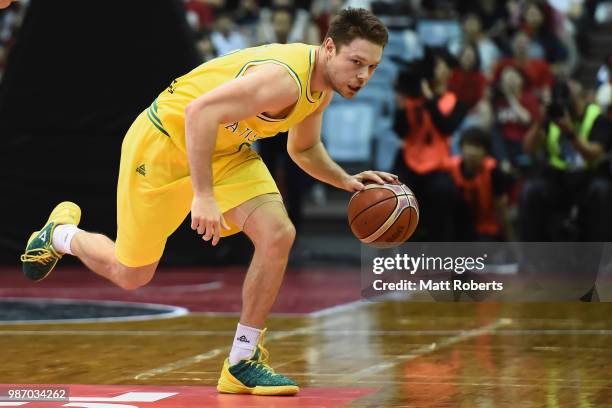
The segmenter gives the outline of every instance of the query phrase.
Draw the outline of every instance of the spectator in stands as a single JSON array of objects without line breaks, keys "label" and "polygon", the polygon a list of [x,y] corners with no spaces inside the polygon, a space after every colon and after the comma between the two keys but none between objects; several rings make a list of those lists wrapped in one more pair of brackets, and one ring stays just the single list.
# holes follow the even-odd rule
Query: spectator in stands
[{"label": "spectator in stands", "polygon": [[571,83],[564,92],[555,92],[555,98],[547,110],[547,117],[541,128],[524,141],[528,153],[542,156],[544,160],[542,170],[526,182],[520,201],[520,224],[522,241],[551,241],[563,240],[608,241],[612,238],[612,188],[609,159],[612,148],[612,115],[608,112],[603,112],[599,106],[587,103],[586,91],[576,83]]},{"label": "spectator in stands", "polygon": [[520,71],[508,64],[501,73],[500,83],[494,88],[493,109],[495,113],[495,149],[496,157],[502,161],[502,166],[506,171],[510,167],[515,168],[525,166],[525,158],[523,150],[523,142],[527,134],[535,132],[538,127],[541,118],[539,101],[535,95],[524,85],[525,81]]},{"label": "spectator in stands", "polygon": [[510,2],[499,0],[463,0],[460,2],[456,2],[459,12],[463,15],[470,13],[477,15],[482,26],[482,30],[486,35],[488,37],[495,40],[505,31],[506,23],[509,19],[508,6]]},{"label": "spectator in stands", "polygon": [[304,10],[283,6],[285,7],[277,7],[271,10],[267,9],[262,10],[259,23],[257,27],[257,44],[276,43],[289,43],[300,42],[310,44],[319,44],[320,41],[318,29],[311,19],[308,13]]},{"label": "spectator in stands", "polygon": [[583,6],[584,0],[547,0],[543,3],[539,3],[544,12],[544,25],[549,25],[555,37],[557,37],[566,51],[566,57],[563,64],[554,64],[556,76],[563,76],[569,78],[576,70],[580,62],[580,57],[577,44],[579,44],[582,52],[586,51],[586,36],[580,34],[577,30],[577,25],[582,18],[585,11]]},{"label": "spectator in stands", "polygon": [[482,24],[480,19],[477,14],[470,13],[464,17],[462,25],[463,38],[452,40],[448,48],[453,54],[458,56],[463,47],[467,44],[474,44],[477,49],[482,72],[488,76],[492,75],[492,70],[494,66],[500,58],[501,54],[497,46],[482,30]]},{"label": "spectator in stands", "polygon": [[554,78],[549,64],[543,59],[530,57],[529,53],[529,49],[531,41],[529,37],[525,32],[520,31],[513,36],[512,47],[513,52],[512,57],[503,59],[499,62],[494,70],[493,82],[497,83],[500,79],[501,74],[507,66],[511,66],[520,71],[525,80],[523,84],[526,90],[535,92],[546,103],[550,101],[550,90],[554,82]]},{"label": "spectator in stands", "polygon": [[458,66],[452,70],[449,82],[448,89],[456,95],[459,101],[466,105],[468,109],[473,109],[485,96],[488,84],[487,80],[480,68],[480,61],[478,53],[474,44],[466,44],[461,50],[458,56]]},{"label": "spectator in stands", "polygon": [[313,20],[318,28],[320,38],[324,38],[325,34],[329,27],[329,23],[334,16],[343,8],[344,0],[313,0],[311,5],[310,12]]},{"label": "spectator in stands", "polygon": [[461,136],[460,143],[461,154],[450,158],[448,165],[448,170],[461,194],[463,213],[457,217],[459,238],[466,241],[489,241],[512,240],[512,232],[508,214],[508,197],[506,193],[506,176],[498,167],[495,159],[490,155],[491,137],[487,132],[477,127],[472,127],[463,131]]},{"label": "spectator in stands", "polygon": [[260,10],[257,0],[240,0],[235,8],[235,11],[233,12],[234,20],[238,26],[244,27],[245,26],[254,26],[258,23]]},{"label": "spectator in stands", "polygon": [[257,29],[258,44],[281,43],[285,44],[289,42],[289,38],[293,21],[293,17],[290,10],[286,8],[280,8],[273,11],[271,17],[271,25],[269,21],[263,21],[264,19],[258,24]]},{"label": "spectator in stands", "polygon": [[197,39],[196,45],[201,57],[202,62],[206,62],[218,56],[218,53],[213,45],[208,32],[204,29],[197,33],[196,39]]},{"label": "spectator in stands", "polygon": [[523,30],[529,35],[531,42],[529,49],[529,58],[544,59],[552,64],[561,64],[566,61],[568,56],[566,48],[560,40],[555,32],[551,18],[550,11],[547,14],[542,7],[535,3],[531,2],[526,7],[523,17]]},{"label": "spectator in stands", "polygon": [[597,73],[597,87],[598,87],[604,84],[612,82],[612,54],[608,54],[605,58],[603,64],[599,69]]},{"label": "spectator in stands", "polygon": [[195,31],[199,31],[202,29],[211,29],[216,15],[225,4],[225,0],[187,0],[185,4],[187,12],[187,18],[190,24]]},{"label": "spectator in stands", "polygon": [[604,111],[608,111],[608,109],[612,108],[612,54],[610,54],[605,58],[604,65],[598,70],[597,77],[596,102]]},{"label": "spectator in stands", "polygon": [[395,132],[403,138],[403,148],[396,157],[394,167],[401,180],[411,187],[421,202],[421,225],[419,229],[424,238],[431,240],[452,241],[456,238],[454,213],[458,200],[458,192],[445,168],[449,155],[449,137],[464,119],[467,109],[448,88],[450,70],[443,53],[434,54],[429,51],[425,61],[413,64],[402,72],[398,80],[399,104],[396,115]]},{"label": "spectator in stands", "polygon": [[457,95],[458,100],[462,102],[468,109],[468,113],[458,129],[453,135],[452,140],[452,152],[456,154],[459,150],[460,133],[462,129],[476,126],[485,129],[490,130],[493,123],[493,113],[490,101],[488,80],[480,70],[480,63],[476,47],[476,45],[467,43],[461,50],[459,56],[458,65],[453,69],[449,83],[449,90]]},{"label": "spectator in stands", "polygon": [[461,26],[457,20],[456,13],[449,1],[445,0],[423,0],[421,3],[421,8],[423,12],[423,16],[416,21],[416,32],[419,43],[426,47],[448,47],[450,43],[453,39],[461,37]]},{"label": "spectator in stands", "polygon": [[248,44],[240,32],[236,27],[235,23],[232,19],[229,14],[225,13],[225,14],[220,15],[215,23],[215,31],[212,32],[211,37],[211,41],[214,47],[217,51],[219,55],[223,55],[229,52],[239,49],[246,48]]}]

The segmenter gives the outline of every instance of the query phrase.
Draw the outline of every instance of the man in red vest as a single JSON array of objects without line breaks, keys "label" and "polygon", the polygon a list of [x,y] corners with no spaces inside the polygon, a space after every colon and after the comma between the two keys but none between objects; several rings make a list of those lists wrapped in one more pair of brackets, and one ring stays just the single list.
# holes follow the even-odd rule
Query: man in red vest
[{"label": "man in red vest", "polygon": [[473,241],[486,241],[509,240],[513,237],[508,215],[508,198],[506,192],[507,178],[499,168],[495,159],[489,155],[490,151],[490,135],[480,128],[474,127],[463,131],[460,141],[461,155],[451,157],[448,162],[448,170],[455,184],[461,193],[465,216],[459,218],[463,225],[460,232],[463,239]]},{"label": "man in red vest", "polygon": [[403,138],[403,147],[395,158],[394,173],[415,192],[421,204],[420,239],[432,241],[454,241],[457,237],[455,213],[459,197],[458,192],[445,168],[450,152],[449,138],[462,122],[467,112],[467,107],[460,102],[455,94],[447,89],[451,72],[444,54],[428,53],[424,61],[412,65],[402,72],[398,81],[398,111],[396,115],[395,132]]}]

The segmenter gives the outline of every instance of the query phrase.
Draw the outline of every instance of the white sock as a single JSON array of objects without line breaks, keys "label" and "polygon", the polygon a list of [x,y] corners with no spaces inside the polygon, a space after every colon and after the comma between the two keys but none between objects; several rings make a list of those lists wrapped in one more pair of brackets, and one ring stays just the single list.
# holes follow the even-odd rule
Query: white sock
[{"label": "white sock", "polygon": [[53,232],[52,241],[52,245],[55,250],[60,253],[73,255],[71,251],[71,243],[72,239],[76,232],[81,231],[76,225],[70,224],[63,224],[56,227]]},{"label": "white sock", "polygon": [[237,328],[229,358],[229,364],[233,365],[242,360],[248,359],[252,356],[260,337],[261,330],[254,328],[242,325],[239,322]]}]

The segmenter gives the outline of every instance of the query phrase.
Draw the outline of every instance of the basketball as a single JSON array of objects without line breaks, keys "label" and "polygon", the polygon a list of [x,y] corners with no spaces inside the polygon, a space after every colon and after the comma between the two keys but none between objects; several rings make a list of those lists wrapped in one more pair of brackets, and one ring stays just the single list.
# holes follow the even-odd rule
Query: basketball
[{"label": "basketball", "polygon": [[400,182],[394,184],[367,184],[365,189],[354,194],[351,198],[348,205],[348,221],[353,234],[364,243],[379,247],[391,247],[399,245],[407,240],[415,231],[419,218],[419,209],[417,200],[410,188]]}]

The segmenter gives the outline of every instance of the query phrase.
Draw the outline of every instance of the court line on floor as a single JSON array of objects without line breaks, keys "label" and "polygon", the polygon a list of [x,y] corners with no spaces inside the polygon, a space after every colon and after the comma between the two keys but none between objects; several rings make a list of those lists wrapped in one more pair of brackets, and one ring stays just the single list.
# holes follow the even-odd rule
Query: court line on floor
[{"label": "court line on floor", "polygon": [[[214,281],[200,284],[188,284],[161,286],[162,285],[150,285],[140,288],[136,291],[132,292],[132,294],[137,296],[146,292],[164,291],[164,293],[171,292],[178,292],[182,293],[186,291],[208,291],[222,288],[224,284],[220,281]],[[80,294],[90,292],[95,292],[96,294],[110,292],[122,293],[125,291],[115,286],[102,286],[98,287],[92,286],[86,286],[84,287],[52,287],[40,288],[32,287],[27,290],[39,290],[53,293],[54,291],[63,292],[69,291],[72,292],[78,291]],[[0,294],[5,292],[12,293],[15,291],[23,291],[24,287],[4,287],[0,289]]]},{"label": "court line on floor", "polygon": [[366,305],[373,304],[363,299],[353,301],[336,305],[318,310],[313,312],[305,314],[310,317],[317,318],[336,314],[348,311],[352,311],[356,309],[359,309]]},{"label": "court line on floor", "polygon": [[[91,336],[169,336],[173,337],[190,336],[201,337],[232,336],[235,331],[170,331],[148,330],[4,330],[0,330],[0,335],[27,336],[27,335],[48,336],[76,335]],[[385,336],[459,336],[467,330],[411,330],[401,331],[335,330],[320,330],[314,329],[305,334],[318,334],[351,336],[360,335]],[[515,329],[510,330],[500,330],[488,333],[495,336],[536,335],[612,335],[612,330],[589,329],[553,330],[543,329]],[[274,331],[275,335],[282,335],[282,338],[293,336],[295,332],[291,331]],[[273,335],[269,334],[267,338],[272,339]]]},{"label": "court line on floor", "polygon": [[[596,380],[562,379],[541,378],[536,379],[515,377],[494,377],[495,380],[510,380],[517,381],[549,383],[550,382],[568,382],[602,384],[606,384],[610,382],[608,379]],[[453,384],[453,381],[423,381],[427,379],[438,379],[440,376],[419,376],[412,380],[408,376],[408,379],[397,380],[385,378],[378,379],[374,376],[367,379],[358,381],[389,383],[416,383],[421,382],[428,383]],[[334,373],[300,372],[285,372],[282,374],[293,377],[298,377],[302,376],[307,377],[339,377],[342,378],[346,376],[346,373]],[[477,380],[486,378],[473,376],[461,377],[461,378]],[[184,372],[191,374],[212,374],[217,372],[204,372],[200,373],[196,372]],[[388,376],[388,374],[381,374],[381,376]],[[334,382],[333,378],[329,380]],[[473,384],[477,382],[469,382]]]},{"label": "court line on floor", "polygon": [[[373,384],[371,385],[380,384],[394,384],[417,385],[444,385],[467,386],[490,387],[509,387],[526,388],[541,387],[546,382],[535,384],[501,383],[481,382],[446,382],[434,381],[430,382],[420,381],[380,380],[371,380],[357,380],[352,382],[354,383]],[[572,385],[554,384],[561,389],[598,389],[596,390],[612,389],[610,386],[598,385]]]},{"label": "court line on floor", "polygon": [[226,350],[226,348],[216,348],[209,351],[164,365],[138,374],[132,378],[136,380],[144,380],[149,379],[158,375],[173,371],[180,368],[214,358]]},{"label": "court line on floor", "polygon": [[[368,384],[369,386],[386,385],[442,385],[465,386],[488,387],[536,388],[540,387],[550,381],[558,382],[554,385],[562,389],[584,389],[603,390],[612,389],[612,387],[606,385],[607,381],[585,381],[575,380],[553,379],[542,380],[534,382],[527,382],[532,380],[528,380],[520,378],[515,379],[525,383],[499,382],[501,383],[483,382],[436,381],[385,380],[374,379],[361,380],[351,381],[355,384]],[[336,386],[345,384],[345,381],[336,381],[328,376],[345,378],[345,374],[303,373],[285,372],[284,374],[290,377],[296,378],[303,377],[320,377],[325,376],[326,380],[321,380],[313,378],[300,380],[299,383],[320,384],[316,386]],[[197,372],[192,373],[174,372],[171,374],[207,374],[210,376],[194,377],[183,377],[179,376],[171,377],[166,376],[157,380],[165,382],[182,381],[196,381],[200,382],[215,381],[218,379],[218,371],[201,373]],[[565,384],[562,382],[574,382],[577,384]]]},{"label": "court line on floor", "polygon": [[[598,384],[599,383],[606,384],[610,382],[609,379],[602,379],[598,380],[590,379],[549,378],[502,377],[496,376],[495,379],[502,381],[511,381],[538,382],[544,383],[555,382],[565,382],[588,383]],[[439,376],[429,375],[413,375],[403,380],[391,380],[384,378],[377,380],[376,377],[370,377],[367,381],[377,382],[376,381],[393,383],[416,382],[415,380],[439,379]],[[285,372],[282,374],[293,377],[337,377],[342,378],[346,376],[345,372],[339,373],[297,372]],[[219,371],[174,371],[173,374],[190,375],[217,375]],[[483,379],[489,379],[491,378],[480,376],[463,376],[462,374],[461,378],[475,381]],[[437,381],[441,383],[448,383],[444,381]],[[387,374],[381,374],[381,376],[387,376]]]},{"label": "court line on floor", "polygon": [[[305,317],[318,318],[333,315],[340,313],[355,310],[373,303],[363,299],[359,299],[357,300],[328,307],[310,312],[273,312],[269,315],[272,317]],[[190,316],[220,317],[235,316],[239,316],[241,312],[190,312]]]},{"label": "court line on floor", "polygon": [[[393,301],[396,295],[393,293],[386,293],[378,296],[367,298],[363,298],[353,301],[332,306],[305,314],[310,317],[317,318],[344,312],[362,308],[362,307],[367,306],[374,305],[383,301]],[[410,293],[402,297],[402,300],[409,300],[414,296]]]},{"label": "court line on floor", "polygon": [[[218,371],[178,371],[174,370],[176,371],[172,371],[172,375],[177,375],[176,379],[166,376],[162,377],[164,381],[176,380],[191,381],[200,381],[217,380],[219,373]],[[275,369],[304,360],[303,357],[287,360],[275,365]],[[201,375],[203,374],[212,375],[213,377],[202,378],[200,377],[177,377],[181,375]]]},{"label": "court line on floor", "polygon": [[19,302],[30,303],[36,305],[45,305],[49,304],[58,305],[79,305],[136,308],[155,311],[159,313],[149,314],[130,315],[118,316],[81,318],[28,320],[0,320],[0,326],[5,325],[33,325],[89,323],[128,322],[151,320],[175,318],[185,316],[189,313],[187,309],[179,306],[142,302],[107,300],[76,299],[58,298],[47,298],[17,297],[6,297],[0,299],[0,304],[14,302]]},{"label": "court line on floor", "polygon": [[[270,316],[277,317],[307,317],[316,318],[325,317],[349,311],[353,311],[362,307],[371,305],[383,300],[390,299],[391,295],[382,295],[378,297],[370,299],[365,299],[363,298],[331,306],[310,312],[272,312]],[[189,315],[202,316],[210,316],[214,317],[219,316],[235,316],[241,314],[238,312],[193,312]]]},{"label": "court line on floor", "polygon": [[[186,367],[190,365],[214,358],[223,352],[228,353],[229,351],[229,346],[221,348],[215,348],[204,353],[189,357],[154,368],[137,374],[129,379],[142,380],[149,379],[162,374],[174,371],[180,368]],[[316,327],[322,328],[331,325],[338,325],[338,320],[347,319],[347,317],[341,317],[339,319],[309,326],[300,327],[292,330],[279,332],[274,332],[266,335],[267,341],[274,341],[298,335],[311,334]],[[125,380],[125,378],[123,377],[117,380]]]},{"label": "court line on floor", "polygon": [[[0,330],[0,335],[7,335],[20,336],[25,335],[48,336],[74,335],[93,336],[169,336],[173,337],[188,336],[201,337],[232,336],[236,331],[190,331],[170,330],[166,331],[152,330],[38,330]],[[280,339],[300,334],[317,334],[351,336],[360,335],[379,336],[461,336],[467,330],[409,330],[399,331],[357,330],[324,330],[315,329],[302,333],[297,333],[293,330],[285,331],[276,331],[272,334],[267,335],[267,339]],[[488,334],[496,336],[535,335],[612,335],[612,329],[511,329],[509,330],[497,330]]]},{"label": "court line on floor", "polygon": [[497,320],[490,324],[470,330],[464,331],[462,333],[449,337],[438,342],[423,346],[416,349],[407,354],[396,356],[393,360],[379,363],[358,371],[352,374],[347,375],[346,382],[353,382],[360,379],[365,376],[373,374],[393,367],[401,363],[406,362],[431,353],[469,339],[491,333],[501,327],[512,324],[512,319],[502,318]]}]

